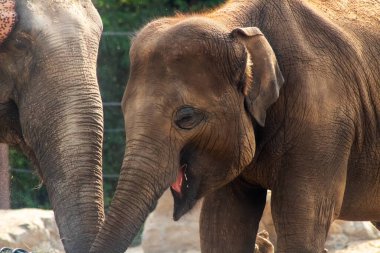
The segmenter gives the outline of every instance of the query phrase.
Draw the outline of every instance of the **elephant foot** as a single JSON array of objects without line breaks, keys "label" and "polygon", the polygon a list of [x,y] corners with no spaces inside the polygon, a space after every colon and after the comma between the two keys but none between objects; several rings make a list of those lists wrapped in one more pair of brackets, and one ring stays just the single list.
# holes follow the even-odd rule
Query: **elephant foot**
[{"label": "elephant foot", "polygon": [[264,231],[259,232],[257,236],[256,241],[254,253],[274,253],[274,247],[272,243],[270,242],[269,238],[269,234],[267,231],[263,230]]}]

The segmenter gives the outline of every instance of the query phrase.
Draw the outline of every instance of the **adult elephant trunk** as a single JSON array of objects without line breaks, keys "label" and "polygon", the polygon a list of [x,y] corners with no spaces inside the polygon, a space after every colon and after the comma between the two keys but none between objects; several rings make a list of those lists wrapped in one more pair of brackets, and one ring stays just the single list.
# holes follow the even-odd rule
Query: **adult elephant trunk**
[{"label": "adult elephant trunk", "polygon": [[[139,126],[135,126],[131,132],[129,127],[127,127],[127,139],[126,151],[117,188],[104,224],[97,237],[91,249],[92,253],[110,252],[115,253],[122,253],[126,250],[143,224],[147,216],[155,207],[158,199],[175,179],[179,168],[179,162],[177,157],[173,157],[173,154],[178,154],[177,149],[170,141],[167,133],[151,132],[156,128],[147,125],[144,120],[140,119],[137,120],[126,117],[131,122],[140,122]],[[150,120],[156,123],[160,121]]]},{"label": "adult elephant trunk", "polygon": [[99,89],[95,72],[95,63],[96,55],[89,58],[86,46],[75,46],[67,48],[63,46],[54,52],[47,52],[48,56],[38,63],[42,66],[39,70],[39,75],[32,78],[30,88],[26,87],[22,94],[15,99],[18,107],[21,128],[25,144],[23,148],[39,170],[42,179],[47,188],[50,200],[55,213],[55,217],[66,252],[71,253],[88,253],[97,233],[103,223],[104,217],[102,175],[101,163],[102,159],[103,123],[103,112]]}]

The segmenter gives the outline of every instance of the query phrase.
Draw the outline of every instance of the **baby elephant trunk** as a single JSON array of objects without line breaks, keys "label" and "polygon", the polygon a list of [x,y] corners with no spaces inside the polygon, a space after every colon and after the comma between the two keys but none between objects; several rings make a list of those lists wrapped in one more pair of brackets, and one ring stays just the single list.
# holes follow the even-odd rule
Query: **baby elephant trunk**
[{"label": "baby elephant trunk", "polygon": [[[102,253],[106,252],[119,253],[125,252],[140,229],[150,212],[155,208],[157,201],[163,193],[176,179],[178,168],[178,162],[174,161],[169,151],[168,145],[164,144],[164,140],[148,140],[147,137],[141,138],[133,138],[130,134],[127,142],[127,146],[120,177],[114,198],[104,224],[95,241],[90,253]],[[140,134],[137,136],[148,136],[145,134]]]}]

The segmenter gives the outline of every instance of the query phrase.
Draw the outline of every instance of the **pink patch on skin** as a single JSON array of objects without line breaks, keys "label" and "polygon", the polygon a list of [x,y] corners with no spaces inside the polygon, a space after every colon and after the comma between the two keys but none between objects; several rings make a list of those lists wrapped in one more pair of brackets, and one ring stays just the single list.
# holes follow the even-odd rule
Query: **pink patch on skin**
[{"label": "pink patch on skin", "polygon": [[14,27],[16,20],[17,15],[16,12],[16,4],[15,0],[0,0],[0,46],[9,35]]}]

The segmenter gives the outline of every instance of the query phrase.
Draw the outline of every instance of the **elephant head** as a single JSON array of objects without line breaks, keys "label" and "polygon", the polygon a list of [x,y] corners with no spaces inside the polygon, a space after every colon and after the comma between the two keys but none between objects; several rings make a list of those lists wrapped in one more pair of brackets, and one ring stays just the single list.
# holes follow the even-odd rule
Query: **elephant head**
[{"label": "elephant head", "polygon": [[[96,62],[99,42],[102,29],[101,19],[90,0],[73,1],[69,0],[16,0],[16,8],[8,8],[9,11],[17,13],[17,22],[14,24],[0,25],[10,30],[2,33],[7,35],[0,47],[0,141],[19,146],[34,164],[46,186],[66,252],[77,253],[88,253],[97,233],[104,219],[101,162],[102,158],[103,118],[102,106],[96,74]],[[8,9],[2,9],[2,15]]]},{"label": "elephant head", "polygon": [[126,138],[126,150],[117,189],[104,225],[98,235],[91,252],[104,252],[110,249],[114,252],[124,252],[163,192],[170,187],[174,198],[174,219],[177,220],[190,209],[198,199],[234,180],[252,162],[255,152],[255,124],[264,126],[267,110],[278,98],[283,79],[274,54],[267,40],[258,28],[250,27],[234,29],[204,17],[193,17],[185,18],[160,19],[147,25],[133,40],[130,52],[131,64],[130,76],[122,103],[125,121]]}]

